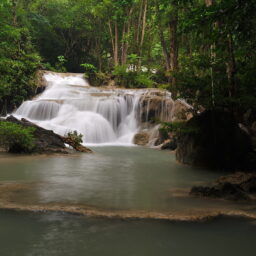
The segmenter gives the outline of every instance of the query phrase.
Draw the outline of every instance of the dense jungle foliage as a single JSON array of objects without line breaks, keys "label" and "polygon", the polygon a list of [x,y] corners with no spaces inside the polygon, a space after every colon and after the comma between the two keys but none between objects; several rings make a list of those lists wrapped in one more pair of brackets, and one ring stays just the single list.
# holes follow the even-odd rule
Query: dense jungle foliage
[{"label": "dense jungle foliage", "polygon": [[174,96],[186,98],[188,102],[208,108],[224,108],[233,111],[239,118],[248,109],[255,110],[256,84],[255,72],[256,68],[256,0],[122,0],[118,1],[110,0],[0,0],[0,107],[2,114],[13,109],[26,99],[32,96],[35,90],[35,82],[34,77],[36,70],[41,69],[76,72],[86,72],[88,77],[92,77],[99,84],[109,79],[115,79],[116,83],[128,87],[157,87],[169,89]]}]

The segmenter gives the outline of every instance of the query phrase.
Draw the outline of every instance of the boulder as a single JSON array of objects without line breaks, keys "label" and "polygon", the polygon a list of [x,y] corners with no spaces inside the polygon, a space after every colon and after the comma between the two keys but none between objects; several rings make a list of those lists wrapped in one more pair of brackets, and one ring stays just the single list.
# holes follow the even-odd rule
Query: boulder
[{"label": "boulder", "polygon": [[192,118],[193,117],[192,110],[193,108],[188,104],[182,100],[179,100],[179,99],[174,102],[174,107],[172,115],[172,121],[186,121]]},{"label": "boulder", "polygon": [[138,145],[143,146],[147,145],[149,142],[149,137],[150,137],[148,133],[146,132],[141,132],[135,135],[133,140],[134,144]]},{"label": "boulder", "polygon": [[92,152],[91,150],[81,145],[76,145],[76,147],[74,147],[73,143],[66,138],[54,133],[53,131],[44,129],[45,128],[40,127],[33,123],[25,119],[23,119],[19,120],[12,116],[10,116],[4,120],[11,122],[27,127],[31,127],[35,128],[34,135],[35,140],[34,141],[35,147],[33,151],[33,153],[64,153],[66,154],[71,152],[65,145],[65,143],[73,147],[76,151],[85,152]]},{"label": "boulder", "polygon": [[255,198],[256,190],[256,174],[248,173],[237,173],[230,175],[221,177],[214,182],[208,185],[204,186],[195,186],[191,189],[190,194],[196,196],[208,197],[217,198],[222,198],[230,200],[240,201],[247,200],[251,200]]},{"label": "boulder", "polygon": [[170,98],[166,98],[163,94],[162,96],[156,95],[145,95],[147,96],[141,98],[138,110],[138,114],[139,118],[138,118],[141,122],[142,123],[146,122],[147,123],[156,123],[160,121],[165,122],[171,121],[172,113],[172,111],[174,103],[172,99]]},{"label": "boulder", "polygon": [[240,128],[230,113],[222,111],[210,111],[208,110],[194,117],[187,122],[185,127],[188,128],[188,132],[180,134],[178,137],[178,143],[176,153],[176,159],[180,162],[185,164],[201,166],[205,166],[213,168],[233,170],[251,168],[251,167],[248,161],[248,156],[252,151],[252,146],[250,136]]}]

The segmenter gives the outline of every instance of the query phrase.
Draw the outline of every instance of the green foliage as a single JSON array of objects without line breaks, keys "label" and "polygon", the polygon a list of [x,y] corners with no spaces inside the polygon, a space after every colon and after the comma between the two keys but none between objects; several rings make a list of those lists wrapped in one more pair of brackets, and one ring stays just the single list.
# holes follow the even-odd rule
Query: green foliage
[{"label": "green foliage", "polygon": [[199,132],[199,128],[188,125],[188,123],[183,121],[178,121],[176,122],[166,122],[162,123],[160,128],[159,129],[160,132],[163,137],[163,138],[167,139],[169,137],[168,133],[173,133],[177,136],[187,134],[194,134]]},{"label": "green foliage", "polygon": [[83,141],[83,135],[81,134],[77,134],[79,133],[75,130],[76,131],[68,132],[66,135],[66,136],[74,145],[75,146],[79,146]]},{"label": "green foliage", "polygon": [[12,17],[13,13],[12,6],[6,4],[0,8],[0,75],[0,114],[6,114],[6,111],[10,111],[34,94],[35,88],[35,78],[34,76],[36,71],[40,66],[41,58],[35,51],[31,42],[31,35],[29,29],[25,26],[18,26],[12,22]]},{"label": "green foliage", "polygon": [[139,71],[130,71],[128,65],[122,65],[120,66],[116,66],[113,72],[114,77],[115,75],[115,80],[118,85],[123,86],[127,88],[150,88],[155,86],[155,84],[153,80],[152,81],[151,76],[150,74]]},{"label": "green foliage", "polygon": [[79,65],[84,68],[86,73],[89,74],[96,73],[97,69],[96,68],[93,64],[88,63],[84,63],[84,64]]},{"label": "green foliage", "polygon": [[[255,84],[256,54],[255,47],[256,37],[255,22],[256,4],[255,0],[223,0],[213,1],[213,5],[207,7],[204,0],[153,0],[124,0],[120,1],[108,0],[37,0],[33,1],[17,0],[11,1],[3,0],[0,5],[0,110],[4,114],[3,109],[12,110],[24,100],[32,96],[35,89],[34,74],[38,67],[55,71],[85,72],[87,77],[92,85],[103,85],[113,75],[117,84],[129,88],[140,88],[157,87],[167,89],[186,99],[190,103],[207,108],[216,108],[229,109],[239,116],[249,108],[256,112],[256,88]],[[177,68],[170,68],[174,63],[174,41],[177,41],[178,53]],[[173,24],[176,24],[177,34],[173,30]],[[148,72],[142,72],[143,67],[147,67]]]},{"label": "green foliage", "polygon": [[58,60],[55,65],[55,71],[58,72],[65,72],[67,71],[65,67],[66,66],[64,66],[67,61],[63,55],[61,55],[57,57],[57,61]]},{"label": "green foliage", "polygon": [[4,148],[8,151],[14,153],[31,153],[35,145],[34,144],[34,138],[33,134],[35,130],[33,127],[24,127],[20,125],[14,123],[2,121],[0,121],[0,146]]},{"label": "green foliage", "polygon": [[109,80],[109,76],[105,73],[101,72],[97,72],[97,68],[92,64],[86,63],[79,65],[85,69],[85,78],[87,78],[92,86],[101,86],[105,84]]}]

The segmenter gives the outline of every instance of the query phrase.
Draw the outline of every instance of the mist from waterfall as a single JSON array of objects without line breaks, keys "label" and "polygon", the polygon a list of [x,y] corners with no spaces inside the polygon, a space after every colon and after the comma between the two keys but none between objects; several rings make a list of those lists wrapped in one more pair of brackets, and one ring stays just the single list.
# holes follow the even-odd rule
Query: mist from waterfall
[{"label": "mist from waterfall", "polygon": [[25,118],[46,129],[52,130],[56,133],[64,136],[69,132],[75,130],[82,134],[84,143],[89,144],[93,144],[104,145],[108,144],[115,145],[132,145],[134,136],[140,128],[140,118],[137,110],[141,108],[141,98],[147,94],[147,89],[138,90],[120,89],[109,89],[97,87],[91,87],[83,78],[81,74],[65,76],[57,74],[48,73],[43,76],[48,85],[43,93],[33,100],[24,102],[17,110],[14,115],[19,118]]}]

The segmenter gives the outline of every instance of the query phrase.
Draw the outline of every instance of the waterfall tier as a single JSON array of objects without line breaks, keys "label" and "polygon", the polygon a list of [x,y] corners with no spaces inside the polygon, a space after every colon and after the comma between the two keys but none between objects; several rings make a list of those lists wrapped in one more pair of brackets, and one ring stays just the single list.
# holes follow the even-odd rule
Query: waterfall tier
[{"label": "waterfall tier", "polygon": [[14,114],[19,118],[23,117],[31,121],[44,128],[52,130],[60,135],[64,135],[71,131],[77,131],[83,135],[84,142],[91,144],[132,144],[134,135],[139,131],[142,124],[153,122],[155,118],[164,121],[170,121],[172,117],[173,105],[173,101],[169,92],[155,89],[110,89],[98,87],[92,87],[83,79],[82,75],[69,75],[65,76],[51,73],[47,73],[43,76],[47,83],[47,87],[43,93],[31,101],[24,102],[17,110]]}]

